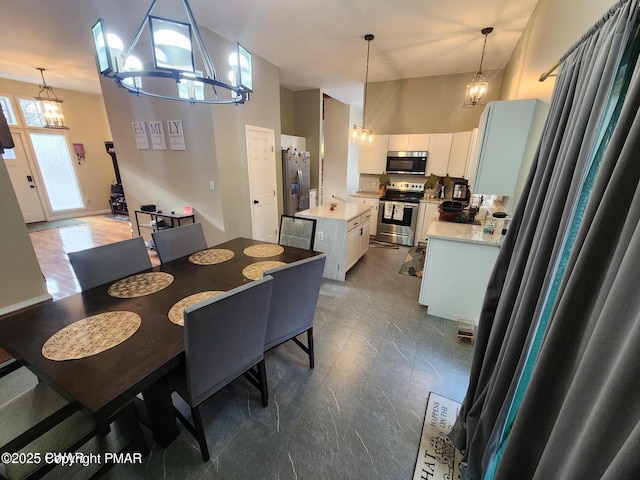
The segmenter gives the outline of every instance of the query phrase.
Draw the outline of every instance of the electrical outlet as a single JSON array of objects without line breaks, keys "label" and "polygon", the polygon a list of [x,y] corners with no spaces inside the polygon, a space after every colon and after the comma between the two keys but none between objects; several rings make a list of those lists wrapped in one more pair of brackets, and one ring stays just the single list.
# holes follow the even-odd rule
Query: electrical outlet
[{"label": "electrical outlet", "polygon": [[324,239],[323,232],[321,231],[319,232],[317,232],[318,240],[322,241]]},{"label": "electrical outlet", "polygon": [[209,182],[209,188],[212,190],[214,190],[215,187],[214,182],[215,181],[211,180]]}]

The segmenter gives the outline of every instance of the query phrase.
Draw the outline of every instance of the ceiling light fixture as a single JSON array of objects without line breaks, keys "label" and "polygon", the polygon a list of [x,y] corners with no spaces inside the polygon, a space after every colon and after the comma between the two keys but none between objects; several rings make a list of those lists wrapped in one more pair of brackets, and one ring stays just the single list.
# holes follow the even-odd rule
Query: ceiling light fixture
[{"label": "ceiling light fixture", "polygon": [[481,107],[485,106],[485,100],[488,87],[484,73],[482,71],[482,67],[486,45],[487,37],[493,30],[493,27],[486,27],[481,30],[481,33],[485,36],[480,63],[480,68],[466,88],[464,107]]},{"label": "ceiling light fixture", "polygon": [[61,105],[64,100],[59,99],[51,86],[47,85],[44,76],[45,68],[38,67],[36,69],[40,71],[42,79],[42,84],[39,85],[40,89],[38,96],[33,98],[39,101],[41,107],[41,111],[44,117],[45,124],[44,125],[45,128],[61,129],[69,129],[66,125]]},{"label": "ceiling light fixture", "polygon": [[[241,104],[248,100],[253,88],[251,53],[238,43],[229,56],[229,82],[222,81],[217,74],[195,20],[188,0],[182,0],[187,22],[166,19],[151,15],[158,1],[153,0],[130,46],[125,51],[119,38],[106,29],[104,19],[99,19],[92,29],[97,56],[98,69],[103,76],[113,79],[116,84],[134,94],[192,103],[219,104]],[[150,52],[146,41],[138,44],[147,26],[150,34]],[[199,57],[195,55],[197,49]]]},{"label": "ceiling light fixture", "polygon": [[368,83],[369,56],[370,52],[370,43],[374,38],[374,34],[365,34],[363,38],[367,41],[367,48],[366,67],[364,88],[363,101],[363,105],[362,126],[355,124],[351,130],[351,140],[353,143],[357,143],[364,146],[371,146],[373,143],[373,133],[369,130],[365,128],[366,124],[366,106]]}]

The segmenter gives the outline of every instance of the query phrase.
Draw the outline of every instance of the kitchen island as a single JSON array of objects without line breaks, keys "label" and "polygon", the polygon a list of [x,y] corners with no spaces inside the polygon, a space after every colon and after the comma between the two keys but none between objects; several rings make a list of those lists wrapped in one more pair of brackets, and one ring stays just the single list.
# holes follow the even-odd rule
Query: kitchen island
[{"label": "kitchen island", "polygon": [[419,303],[427,306],[429,314],[453,320],[464,319],[470,321],[477,325],[488,281],[498,254],[501,236],[497,230],[495,234],[484,234],[484,222],[475,225],[440,221],[435,218],[430,224],[427,234],[427,252],[419,299]]},{"label": "kitchen island", "polygon": [[346,273],[364,254],[368,248],[371,217],[371,206],[362,204],[350,203],[337,203],[332,211],[331,204],[325,204],[298,212],[294,215],[301,217],[312,218],[316,220],[316,229],[314,250],[325,253],[326,259],[323,277],[344,282]]}]

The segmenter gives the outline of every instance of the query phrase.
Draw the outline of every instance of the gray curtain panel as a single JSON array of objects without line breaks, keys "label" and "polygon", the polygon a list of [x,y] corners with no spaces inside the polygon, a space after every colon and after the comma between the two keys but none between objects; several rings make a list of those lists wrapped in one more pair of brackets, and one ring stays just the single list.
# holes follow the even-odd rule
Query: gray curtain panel
[{"label": "gray curtain panel", "polygon": [[[607,148],[584,218],[569,259],[561,256],[595,146],[598,145],[617,69],[633,29],[637,0],[628,0],[615,5],[599,23],[562,58],[548,117],[527,183],[490,279],[479,323],[469,387],[457,423],[451,435],[458,448],[464,452],[462,470],[464,480],[483,480],[500,446],[504,447],[497,471],[490,473],[490,478],[511,479],[546,478],[600,478],[610,468],[618,476],[626,466],[621,451],[635,438],[615,422],[607,428],[603,422],[612,415],[634,428],[640,415],[640,404],[628,419],[629,407],[613,406],[617,400],[631,406],[638,398],[623,398],[634,385],[618,384],[627,390],[610,390],[606,380],[616,376],[611,369],[621,358],[617,342],[631,333],[620,328],[623,324],[630,328],[640,311],[640,303],[630,298],[621,304],[610,304],[615,296],[610,288],[622,270],[613,265],[631,253],[619,244],[623,230],[631,241],[638,218],[630,216],[639,203],[634,197],[640,176],[634,177],[637,166],[623,172],[640,150],[634,116],[637,112],[635,76],[613,138]],[[536,334],[561,259],[564,274],[532,374],[505,447],[503,428],[533,341],[540,342]],[[593,453],[593,448],[612,439],[618,436],[605,459]],[[625,311],[625,321],[611,311],[604,317],[605,306]],[[632,369],[640,368],[640,358],[628,358]],[[633,190],[621,202],[620,189]],[[613,355],[596,362],[600,351]],[[619,281],[629,289],[640,284],[631,280],[631,284]],[[626,187],[612,184],[617,177]],[[600,409],[601,404],[614,410]]]}]

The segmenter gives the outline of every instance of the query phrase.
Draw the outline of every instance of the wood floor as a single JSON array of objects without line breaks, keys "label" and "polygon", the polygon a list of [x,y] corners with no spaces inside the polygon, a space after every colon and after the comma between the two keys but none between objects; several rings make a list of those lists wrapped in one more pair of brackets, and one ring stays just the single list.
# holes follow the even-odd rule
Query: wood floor
[{"label": "wood floor", "polygon": [[[132,238],[130,222],[115,220],[100,215],[80,218],[85,223],[66,227],[43,230],[29,233],[34,249],[47,284],[47,289],[55,300],[81,291],[67,257],[67,253]],[[156,253],[150,253],[151,262],[155,265],[160,264]]]},{"label": "wood floor", "polygon": [[[78,218],[85,223],[66,227],[43,230],[29,233],[33,246],[46,282],[48,291],[55,300],[81,291],[66,254],[71,252],[132,238],[130,222],[110,219],[103,215]],[[0,349],[0,364],[11,357],[4,350]],[[157,265],[161,262],[153,251],[149,253],[153,265]]]}]

